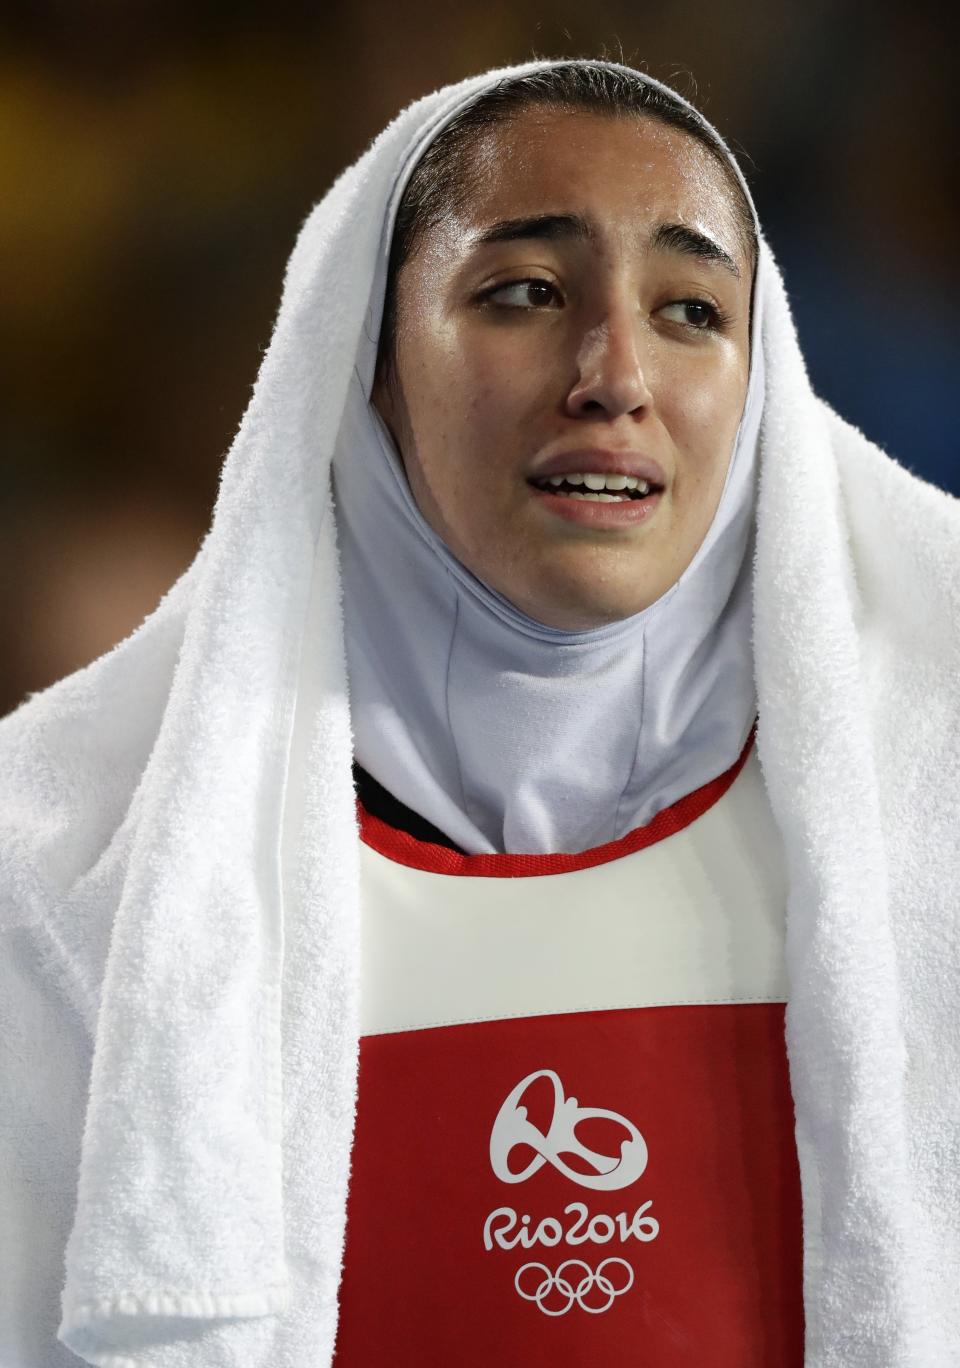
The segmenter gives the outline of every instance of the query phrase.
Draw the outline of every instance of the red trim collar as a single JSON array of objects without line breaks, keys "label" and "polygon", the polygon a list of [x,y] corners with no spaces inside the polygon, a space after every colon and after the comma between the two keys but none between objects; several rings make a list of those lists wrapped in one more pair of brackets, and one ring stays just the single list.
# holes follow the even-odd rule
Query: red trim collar
[{"label": "red trim collar", "polygon": [[756,731],[755,723],[739,757],[728,770],[657,814],[649,824],[635,829],[617,840],[577,853],[533,854],[488,854],[462,855],[443,846],[421,841],[368,813],[358,801],[357,806],[361,840],[372,849],[397,863],[428,872],[471,877],[511,878],[559,874],[607,863],[650,846],[684,829],[716,803],[729,789],[744,765],[754,742]]}]

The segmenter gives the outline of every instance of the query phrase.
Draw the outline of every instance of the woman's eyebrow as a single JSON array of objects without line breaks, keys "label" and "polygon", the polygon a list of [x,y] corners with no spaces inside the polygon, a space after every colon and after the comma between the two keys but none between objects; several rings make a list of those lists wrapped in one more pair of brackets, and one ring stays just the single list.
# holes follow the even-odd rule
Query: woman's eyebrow
[{"label": "woman's eyebrow", "polygon": [[739,280],[740,271],[735,261],[726,250],[711,238],[701,232],[686,225],[675,223],[661,223],[654,230],[650,238],[649,245],[654,250],[676,252],[697,257],[705,261],[721,265]]},{"label": "woman's eyebrow", "polygon": [[571,239],[591,239],[595,237],[595,230],[585,218],[576,214],[544,214],[534,216],[500,220],[478,233],[474,239],[475,246],[527,239],[552,240]]},{"label": "woman's eyebrow", "polygon": [[[499,220],[477,233],[472,244],[478,246],[521,240],[595,240],[598,235],[592,222],[579,214],[547,214]],[[661,222],[651,232],[647,245],[652,251],[673,252],[696,257],[704,261],[722,266],[739,280],[740,271],[734,259],[720,244],[700,231],[681,223]]]}]

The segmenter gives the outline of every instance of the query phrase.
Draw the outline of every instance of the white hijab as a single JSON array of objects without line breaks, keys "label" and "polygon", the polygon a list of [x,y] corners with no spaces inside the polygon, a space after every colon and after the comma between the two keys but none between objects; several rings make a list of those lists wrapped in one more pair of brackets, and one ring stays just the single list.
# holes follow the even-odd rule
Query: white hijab
[{"label": "white hijab", "polygon": [[[533,620],[463,566],[424,519],[415,502],[392,436],[369,401],[388,256],[398,200],[429,139],[399,169],[386,218],[366,330],[333,457],[355,758],[385,788],[469,853],[582,851],[620,837],[734,764],[757,715],[751,642],[753,537],[759,435],[764,401],[761,268],[754,288],[751,365],[746,398],[718,508],[706,536],[683,575],[652,606],[624,620],[588,631],[564,632]],[[448,115],[453,117],[473,97],[468,94]]]}]

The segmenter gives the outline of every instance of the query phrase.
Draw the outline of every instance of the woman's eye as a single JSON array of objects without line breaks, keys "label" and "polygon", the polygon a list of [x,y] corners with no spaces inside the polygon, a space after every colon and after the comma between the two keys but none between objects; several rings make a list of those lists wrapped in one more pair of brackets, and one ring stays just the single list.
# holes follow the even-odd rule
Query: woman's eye
[{"label": "woman's eye", "polygon": [[676,301],[666,306],[661,312],[669,315],[673,311],[671,319],[695,330],[707,330],[718,325],[720,315],[714,306],[704,301],[691,299]]},{"label": "woman's eye", "polygon": [[485,297],[489,300],[509,307],[534,309],[549,305],[557,300],[557,291],[551,282],[543,279],[530,278],[506,283],[496,287],[487,293]]}]

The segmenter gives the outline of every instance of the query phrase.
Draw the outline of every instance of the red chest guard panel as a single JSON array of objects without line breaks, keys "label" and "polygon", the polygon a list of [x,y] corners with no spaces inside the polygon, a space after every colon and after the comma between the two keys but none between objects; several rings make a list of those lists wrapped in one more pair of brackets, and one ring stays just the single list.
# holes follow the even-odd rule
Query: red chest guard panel
[{"label": "red chest guard panel", "polygon": [[402,862],[372,848],[364,850],[364,1026],[336,1368],[455,1368],[645,1365],[649,1368],[801,1368],[803,1356],[801,1203],[784,1035],[783,874],[778,843],[755,760],[749,760],[683,827],[596,865],[515,877],[506,872],[512,857],[487,857],[484,873],[439,874],[429,868],[435,847],[421,846],[418,870],[404,836]]}]

